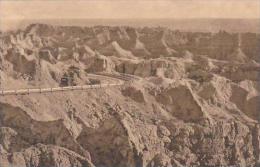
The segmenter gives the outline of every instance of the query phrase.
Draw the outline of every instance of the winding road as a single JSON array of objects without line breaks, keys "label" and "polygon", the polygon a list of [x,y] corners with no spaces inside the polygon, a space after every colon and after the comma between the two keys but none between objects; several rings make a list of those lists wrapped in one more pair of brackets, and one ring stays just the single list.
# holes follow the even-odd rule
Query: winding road
[{"label": "winding road", "polygon": [[101,73],[96,73],[94,74],[88,74],[90,78],[103,79],[109,81],[108,83],[93,84],[83,85],[73,86],[59,87],[39,88],[32,88],[12,90],[0,90],[0,96],[15,95],[22,95],[45,93],[60,92],[64,91],[83,90],[92,89],[103,88],[119,86],[121,86],[125,84],[125,82],[139,79],[136,77],[131,75],[118,73],[119,74]]}]

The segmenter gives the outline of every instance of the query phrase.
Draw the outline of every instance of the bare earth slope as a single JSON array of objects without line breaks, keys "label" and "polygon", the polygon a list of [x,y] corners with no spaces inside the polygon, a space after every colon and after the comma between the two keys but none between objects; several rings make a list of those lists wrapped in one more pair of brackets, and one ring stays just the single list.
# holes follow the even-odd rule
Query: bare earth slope
[{"label": "bare earth slope", "polygon": [[0,166],[7,167],[13,165],[28,167],[33,166],[39,167],[46,166],[101,166],[116,167],[126,166],[132,167],[147,166],[151,167],[164,166],[256,166],[260,165],[260,114],[259,110],[260,94],[259,79],[260,63],[259,57],[260,49],[260,35],[252,33],[233,34],[222,31],[215,33],[191,33],[175,31],[164,28],[149,28],[113,27],[100,26],[92,27],[77,27],[53,26],[42,24],[32,24],[25,29],[14,32],[2,33],[0,37],[0,59],[1,89],[13,89],[64,86],[64,77],[69,78],[68,85],[81,85],[108,82],[92,77],[88,73],[102,72],[106,74],[121,73],[135,75],[138,79],[125,82],[124,86],[84,91],[74,91],[24,95],[0,96]]}]

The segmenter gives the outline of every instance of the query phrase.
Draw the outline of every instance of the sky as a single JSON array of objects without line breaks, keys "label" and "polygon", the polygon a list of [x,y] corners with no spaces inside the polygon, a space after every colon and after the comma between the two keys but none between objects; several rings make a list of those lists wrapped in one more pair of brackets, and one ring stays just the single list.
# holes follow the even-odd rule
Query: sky
[{"label": "sky", "polygon": [[34,19],[41,18],[39,19],[56,18],[260,18],[260,0],[75,0],[49,0],[45,1],[33,0],[0,0],[0,15],[1,19]]},{"label": "sky", "polygon": [[0,0],[0,26],[7,26],[12,20],[35,19],[49,19],[53,18],[57,19],[72,18],[104,18],[102,19],[110,18],[115,19],[122,18],[133,19],[140,18],[138,19],[147,18],[157,18],[155,19],[164,18],[260,18],[260,0]]}]

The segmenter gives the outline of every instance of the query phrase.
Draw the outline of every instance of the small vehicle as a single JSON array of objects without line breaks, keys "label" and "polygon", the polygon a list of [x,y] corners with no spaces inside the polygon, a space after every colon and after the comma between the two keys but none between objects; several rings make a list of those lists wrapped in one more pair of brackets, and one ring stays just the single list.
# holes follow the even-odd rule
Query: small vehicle
[{"label": "small vehicle", "polygon": [[66,77],[62,77],[60,82],[60,86],[63,87],[69,86],[69,79]]},{"label": "small vehicle", "polygon": [[60,87],[75,86],[77,85],[74,83],[74,78],[72,77],[70,77],[65,73],[61,79],[60,82]]}]

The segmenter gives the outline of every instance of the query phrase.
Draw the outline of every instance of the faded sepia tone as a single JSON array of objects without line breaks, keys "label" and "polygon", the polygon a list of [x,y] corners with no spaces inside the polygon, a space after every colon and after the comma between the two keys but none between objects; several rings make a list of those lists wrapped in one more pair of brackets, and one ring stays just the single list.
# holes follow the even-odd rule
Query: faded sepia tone
[{"label": "faded sepia tone", "polygon": [[47,19],[168,19],[207,18],[254,19],[260,19],[260,0],[167,0],[136,0],[132,1],[122,0],[101,0],[97,1],[93,0],[80,1],[64,0],[49,0],[45,1],[19,0],[18,1],[12,0],[2,0],[0,3],[0,9],[1,21],[0,28],[5,29],[16,28],[22,20]]},{"label": "faded sepia tone", "polygon": [[121,0],[75,0],[0,0],[0,167],[18,166],[23,167],[164,167],[199,166],[245,166],[256,167],[260,166],[260,52],[260,0],[135,0],[131,1]]}]

